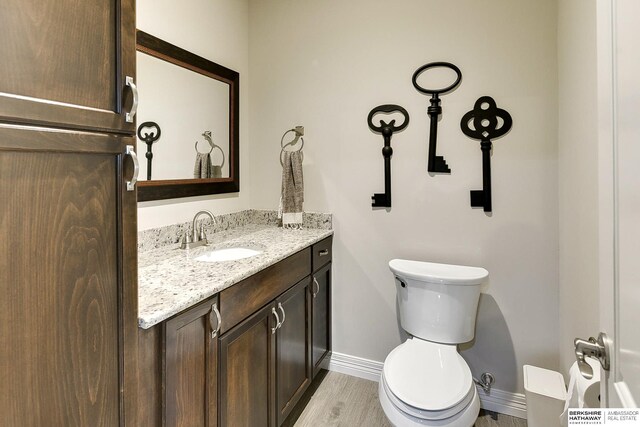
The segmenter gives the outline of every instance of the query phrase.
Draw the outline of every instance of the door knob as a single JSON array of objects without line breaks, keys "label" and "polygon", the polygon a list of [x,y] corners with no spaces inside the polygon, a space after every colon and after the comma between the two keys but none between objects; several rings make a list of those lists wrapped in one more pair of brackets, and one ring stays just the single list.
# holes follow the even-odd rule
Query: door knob
[{"label": "door knob", "polygon": [[608,339],[607,335],[604,333],[600,333],[597,339],[591,336],[588,340],[577,338],[574,341],[575,353],[579,370],[583,377],[590,380],[593,376],[593,370],[589,364],[585,359],[587,357],[591,357],[599,360],[603,369],[608,371],[610,367],[610,358],[607,345]]}]

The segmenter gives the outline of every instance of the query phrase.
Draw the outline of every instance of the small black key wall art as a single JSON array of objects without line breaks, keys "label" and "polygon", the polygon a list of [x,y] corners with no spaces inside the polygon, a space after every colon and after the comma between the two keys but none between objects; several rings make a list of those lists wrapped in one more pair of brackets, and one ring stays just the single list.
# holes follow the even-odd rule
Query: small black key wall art
[{"label": "small black key wall art", "polygon": [[153,160],[152,145],[161,137],[161,130],[158,124],[154,122],[149,121],[141,124],[138,128],[137,132],[138,138],[144,142],[147,146],[146,159],[147,157],[147,180],[152,180],[152,158]]},{"label": "small black key wall art", "polygon": [[[448,93],[457,88],[462,79],[462,74],[459,68],[454,64],[447,62],[432,62],[422,66],[415,71],[412,78],[412,82],[415,88],[421,93],[431,95],[430,106],[426,109],[430,119],[430,129],[429,140],[428,161],[427,170],[431,173],[451,173],[451,170],[447,164],[443,156],[436,156],[438,119],[442,112],[440,95]],[[447,68],[455,72],[456,78],[454,82],[450,85],[439,89],[425,88],[420,86],[417,80],[422,73],[433,68]]]},{"label": "small black key wall art", "polygon": [[[384,139],[384,145],[382,152],[384,159],[385,193],[377,193],[372,196],[372,207],[391,207],[391,157],[393,153],[391,146],[391,139],[394,132],[398,132],[403,130],[409,125],[409,114],[404,108],[398,105],[390,104],[386,104],[373,108],[367,118],[368,124],[371,130],[377,133],[381,133]],[[404,116],[404,120],[400,125],[396,126],[396,120],[392,118],[389,122],[379,119],[379,126],[373,124],[374,115],[383,113],[388,114],[399,113]]]},{"label": "small black key wall art", "polygon": [[462,132],[470,138],[480,140],[482,154],[483,176],[483,190],[471,190],[470,195],[471,207],[483,207],[484,212],[492,212],[491,183],[491,159],[492,141],[503,136],[510,131],[512,124],[512,116],[505,110],[497,107],[495,100],[489,96],[483,96],[476,101],[473,109],[465,114],[461,120],[461,126]]}]

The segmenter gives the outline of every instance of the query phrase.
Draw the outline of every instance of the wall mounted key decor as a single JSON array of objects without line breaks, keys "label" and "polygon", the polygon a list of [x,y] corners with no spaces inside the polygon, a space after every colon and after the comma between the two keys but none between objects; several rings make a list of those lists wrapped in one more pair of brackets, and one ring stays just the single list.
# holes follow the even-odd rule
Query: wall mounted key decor
[{"label": "wall mounted key decor", "polygon": [[483,207],[485,212],[492,212],[491,185],[491,159],[492,140],[503,136],[512,128],[512,119],[510,114],[506,111],[497,107],[494,99],[488,96],[483,96],[477,100],[472,111],[467,112],[461,119],[461,128],[464,134],[473,139],[480,140],[483,160],[483,190],[472,190],[470,194],[471,207]]},{"label": "wall mounted key decor", "polygon": [[161,130],[158,124],[154,122],[149,121],[141,124],[138,128],[137,132],[138,138],[144,142],[147,146],[147,151],[145,156],[147,159],[147,180],[152,180],[152,161],[153,157],[152,148],[153,143],[159,139],[161,135]]},{"label": "wall mounted key decor", "polygon": [[[391,146],[391,138],[394,132],[400,131],[406,128],[409,123],[409,114],[405,109],[397,105],[389,104],[385,104],[374,108],[369,114],[367,119],[370,129],[383,135],[384,141],[384,145],[382,152],[384,159],[385,193],[377,193],[372,196],[372,207],[391,207],[391,157],[393,153]],[[398,126],[395,125],[395,119],[390,120],[388,123],[383,120],[379,120],[379,126],[374,126],[373,119],[377,113],[399,113],[403,115],[405,120]]]},{"label": "wall mounted key decor", "polygon": [[[431,95],[430,104],[427,110],[430,120],[429,152],[428,153],[428,172],[441,173],[451,173],[451,170],[447,164],[443,156],[436,156],[437,136],[438,118],[442,113],[442,108],[440,105],[440,95],[445,94],[453,90],[460,84],[462,77],[460,69],[453,64],[446,62],[433,62],[422,66],[415,71],[412,78],[413,85],[421,93]],[[456,80],[449,86],[439,89],[430,89],[421,87],[417,81],[418,77],[425,71],[434,68],[448,68],[452,70],[456,73]]]}]

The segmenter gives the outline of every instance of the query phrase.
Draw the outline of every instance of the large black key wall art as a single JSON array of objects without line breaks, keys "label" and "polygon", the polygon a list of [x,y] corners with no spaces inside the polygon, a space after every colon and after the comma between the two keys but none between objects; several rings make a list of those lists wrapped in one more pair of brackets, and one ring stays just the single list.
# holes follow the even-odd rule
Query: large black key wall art
[{"label": "large black key wall art", "polygon": [[146,159],[147,157],[147,180],[152,180],[152,158],[153,160],[152,145],[161,137],[161,130],[158,124],[154,122],[143,122],[138,128],[137,134],[139,139],[143,141],[147,146]]},{"label": "large black key wall art", "polygon": [[498,108],[494,99],[488,96],[483,96],[476,101],[473,110],[466,113],[461,120],[461,128],[464,134],[473,139],[480,140],[482,153],[483,175],[483,190],[472,190],[470,194],[471,207],[483,207],[485,212],[492,212],[491,185],[491,160],[492,140],[496,139],[505,135],[512,128],[512,119],[510,114],[505,110]]},{"label": "large black key wall art", "polygon": [[[422,66],[415,71],[412,78],[413,85],[420,93],[431,95],[430,106],[426,109],[430,119],[430,130],[429,141],[428,162],[427,171],[434,173],[451,173],[451,170],[447,164],[443,156],[436,156],[437,136],[438,118],[442,113],[442,108],[440,105],[440,95],[445,94],[455,89],[460,83],[462,78],[462,74],[459,68],[453,64],[446,62],[433,62]],[[456,73],[456,80],[450,85],[446,87],[438,89],[423,88],[418,84],[417,80],[420,75],[427,70],[434,68],[448,68],[452,70]]]},{"label": "large black key wall art", "polygon": [[[391,207],[391,157],[393,153],[391,146],[391,139],[394,132],[401,131],[407,127],[409,123],[409,115],[405,109],[400,106],[391,104],[377,106],[369,113],[367,121],[370,128],[373,132],[381,133],[384,139],[384,145],[382,152],[384,159],[385,193],[377,193],[372,196],[372,207]],[[388,113],[386,114],[399,113],[405,117],[403,123],[397,126],[395,125],[396,119],[391,119],[388,123],[380,118],[378,126],[374,125],[373,120],[374,116],[379,113]]]}]

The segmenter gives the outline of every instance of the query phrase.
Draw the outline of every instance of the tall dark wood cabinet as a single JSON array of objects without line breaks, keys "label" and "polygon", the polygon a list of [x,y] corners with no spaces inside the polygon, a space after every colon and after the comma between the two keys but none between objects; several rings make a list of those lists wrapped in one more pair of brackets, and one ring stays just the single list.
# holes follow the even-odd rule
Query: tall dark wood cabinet
[{"label": "tall dark wood cabinet", "polygon": [[135,0],[4,0],[0,17],[0,121],[98,131],[133,133],[136,124],[126,118],[133,105],[132,87],[127,78],[135,85]]},{"label": "tall dark wood cabinet", "polygon": [[8,0],[0,17],[0,216],[0,381],[1,425],[30,426],[137,426],[136,397],[137,290],[136,193],[126,188],[135,173],[127,145],[135,148],[134,119],[126,114],[133,105],[133,85],[126,85],[126,75],[135,83],[135,21],[133,0],[45,0]]}]

